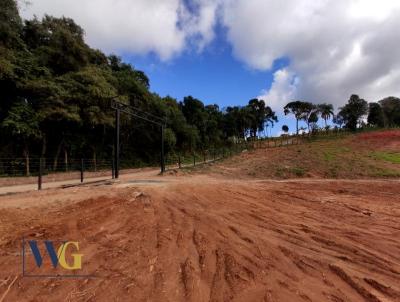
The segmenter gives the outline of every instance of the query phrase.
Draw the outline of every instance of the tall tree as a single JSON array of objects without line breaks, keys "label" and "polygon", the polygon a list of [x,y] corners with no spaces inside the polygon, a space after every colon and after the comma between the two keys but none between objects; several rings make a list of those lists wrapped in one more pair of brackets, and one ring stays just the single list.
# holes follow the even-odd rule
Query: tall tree
[{"label": "tall tree", "polygon": [[180,107],[186,119],[189,124],[195,126],[198,130],[200,137],[202,143],[205,143],[206,139],[207,115],[204,104],[199,100],[190,96],[186,96],[188,97],[184,97],[183,102],[180,103]]},{"label": "tall tree", "polygon": [[388,97],[384,99],[379,101],[380,106],[381,105],[384,116],[385,124],[387,127],[400,126],[400,99],[395,97]]},{"label": "tall tree", "polygon": [[90,49],[83,40],[84,30],[71,19],[63,17],[57,18],[46,15],[41,21],[35,19],[31,21],[27,21],[24,30],[24,39],[29,47],[37,56],[40,62],[51,70],[54,74],[59,75],[72,71],[77,71],[89,63]]},{"label": "tall tree", "polygon": [[[318,120],[317,109],[318,111],[317,106],[309,102],[303,102],[301,108],[303,112],[303,114],[302,119],[306,122],[307,126],[308,132],[310,132],[310,124],[312,123],[316,123]],[[316,118],[316,122],[315,120]]]},{"label": "tall tree", "polygon": [[[95,163],[100,149],[104,149],[107,128],[112,128],[114,121],[113,112],[110,106],[109,100],[117,94],[116,89],[107,80],[111,75],[111,71],[98,68],[93,66],[84,68],[78,72],[70,73],[62,77],[62,84],[64,88],[68,93],[65,97],[65,102],[69,108],[75,108],[79,113],[79,118],[76,120],[81,122],[81,133],[85,135],[87,147],[92,151],[92,158]],[[60,132],[61,140],[56,152],[55,163],[56,163],[62,145],[65,144],[65,132]]]},{"label": "tall tree", "polygon": [[309,132],[311,127],[311,131],[316,131],[318,127],[317,125],[318,121],[319,120],[317,111],[313,111],[308,118]]},{"label": "tall tree", "polygon": [[363,99],[362,99],[357,95],[351,95],[351,96],[346,105],[340,108],[339,114],[342,116],[345,124],[345,127],[352,130],[356,130],[359,125],[360,125],[363,118],[368,112],[368,103]]},{"label": "tall tree", "polygon": [[16,0],[0,0],[1,9],[0,12],[0,48],[18,48],[22,46],[21,44],[20,33],[22,29],[22,21],[19,15],[17,4]]},{"label": "tall tree", "polygon": [[298,136],[299,130],[298,123],[301,118],[302,120],[304,113],[302,108],[303,102],[301,101],[292,101],[294,102],[289,102],[284,108],[284,113],[285,115],[292,114],[295,116],[296,122],[296,133]]},{"label": "tall tree", "polygon": [[289,114],[293,114],[295,116],[296,120],[296,133],[298,136],[299,130],[298,123],[300,120],[304,120],[307,124],[308,130],[309,128],[309,123],[308,121],[311,114],[316,110],[316,106],[313,104],[309,102],[301,101],[294,101],[289,103],[284,107],[284,111],[285,115]]},{"label": "tall tree", "polygon": [[14,144],[21,144],[22,146],[23,155],[25,158],[26,175],[29,176],[30,174],[30,145],[41,136],[40,132],[38,118],[36,113],[30,105],[27,102],[23,101],[21,102],[15,103],[8,113],[8,115],[2,123],[1,126],[8,132],[10,136],[14,138]]},{"label": "tall tree", "polygon": [[259,128],[263,128],[265,111],[265,102],[262,100],[255,99],[251,99],[248,103],[248,110],[250,114],[251,120],[251,131],[250,136],[255,137],[257,136],[257,132]]},{"label": "tall tree", "polygon": [[378,103],[369,103],[369,111],[367,120],[369,125],[375,126],[378,127],[384,127],[384,114],[381,105]]},{"label": "tall tree", "polygon": [[270,107],[265,104],[264,100],[254,99],[249,101],[247,106],[251,125],[250,124],[251,131],[250,135],[254,137],[257,136],[257,132],[264,131],[265,127],[272,126],[273,128],[274,123],[278,121],[277,117],[274,111]]},{"label": "tall tree", "polygon": [[333,118],[334,113],[334,109],[332,104],[323,103],[318,105],[317,104],[318,110],[321,116],[325,123],[325,127],[327,127],[327,120],[329,120],[332,116]]}]

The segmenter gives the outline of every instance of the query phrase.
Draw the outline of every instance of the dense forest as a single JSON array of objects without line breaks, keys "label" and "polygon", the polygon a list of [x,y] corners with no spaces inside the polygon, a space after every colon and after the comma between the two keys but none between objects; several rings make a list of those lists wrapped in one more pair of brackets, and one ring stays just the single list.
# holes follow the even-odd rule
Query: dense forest
[{"label": "dense forest", "polygon": [[[207,105],[190,95],[179,101],[171,97],[163,97],[151,92],[149,79],[145,73],[124,62],[115,55],[106,55],[99,50],[91,48],[84,42],[84,30],[71,19],[46,16],[42,19],[22,20],[15,0],[1,0],[0,22],[0,158],[33,158],[44,157],[50,159],[55,168],[61,158],[112,158],[113,148],[114,112],[109,103],[116,97],[119,101],[166,119],[165,144],[166,152],[179,153],[199,152],[236,143],[249,137],[257,137],[278,121],[276,114],[263,100],[251,99],[246,106],[227,107],[222,110],[216,105]],[[309,131],[316,131],[320,117],[328,128],[327,120],[332,119],[340,127],[357,128],[364,122],[362,118],[369,112],[368,124],[379,127],[400,125],[400,99],[388,98],[377,103],[368,103],[354,94],[336,116],[331,104],[316,105],[303,101],[289,102],[284,109],[285,114],[294,114],[297,121],[305,121]],[[160,131],[156,126],[123,114],[121,118],[121,145],[122,159],[154,164],[159,158]]]}]

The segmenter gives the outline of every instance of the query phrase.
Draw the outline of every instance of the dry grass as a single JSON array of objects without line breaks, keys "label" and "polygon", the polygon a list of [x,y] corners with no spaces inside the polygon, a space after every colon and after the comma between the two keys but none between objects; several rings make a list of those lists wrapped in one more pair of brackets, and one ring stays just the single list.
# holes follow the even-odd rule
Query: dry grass
[{"label": "dry grass", "polygon": [[212,166],[199,168],[200,170],[224,175],[238,177],[275,178],[281,179],[302,177],[343,178],[387,178],[400,177],[400,130],[382,131],[371,134],[352,135],[344,138],[324,138],[315,140],[299,145],[250,151]]}]

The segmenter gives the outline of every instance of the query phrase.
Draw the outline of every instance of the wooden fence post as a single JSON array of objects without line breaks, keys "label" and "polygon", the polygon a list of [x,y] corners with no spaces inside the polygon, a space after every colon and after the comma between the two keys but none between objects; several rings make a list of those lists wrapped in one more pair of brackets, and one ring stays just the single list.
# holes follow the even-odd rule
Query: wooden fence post
[{"label": "wooden fence post", "polygon": [[43,165],[42,158],[40,158],[39,161],[39,166],[38,181],[38,190],[41,190],[42,188],[42,174],[43,170],[42,172]]},{"label": "wooden fence post", "polygon": [[85,160],[81,159],[81,163],[80,172],[81,183],[83,183],[84,177],[84,161]]}]

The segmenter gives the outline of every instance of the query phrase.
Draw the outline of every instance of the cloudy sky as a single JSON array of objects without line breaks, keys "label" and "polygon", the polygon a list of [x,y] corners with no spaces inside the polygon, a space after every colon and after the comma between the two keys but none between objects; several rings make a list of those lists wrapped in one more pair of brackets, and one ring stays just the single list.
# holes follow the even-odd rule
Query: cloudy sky
[{"label": "cloudy sky", "polygon": [[179,99],[186,95],[191,94],[207,103],[217,103],[222,107],[233,104],[237,105],[244,104],[253,97],[262,97],[276,112],[281,112],[284,104],[293,99],[302,99],[314,102],[331,102],[336,108],[344,104],[352,93],[356,93],[369,101],[375,101],[390,95],[400,96],[400,1],[396,0],[186,0],[31,0],[29,5],[21,4],[21,14],[26,18],[41,17],[45,14],[71,17],[85,29],[87,43],[108,53],[116,53],[135,66],[145,71],[150,77],[152,90],[162,95],[171,95]]}]

